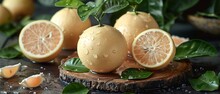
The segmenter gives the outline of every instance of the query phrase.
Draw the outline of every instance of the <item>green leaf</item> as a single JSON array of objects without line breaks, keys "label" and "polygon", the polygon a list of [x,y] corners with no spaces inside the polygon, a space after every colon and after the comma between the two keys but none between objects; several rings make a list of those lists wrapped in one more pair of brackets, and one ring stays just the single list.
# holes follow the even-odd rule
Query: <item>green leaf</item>
[{"label": "green leaf", "polygon": [[75,83],[71,83],[64,88],[62,92],[62,94],[88,94],[89,90],[88,88],[87,88],[83,85],[79,83],[73,82]]},{"label": "green leaf", "polygon": [[79,73],[85,72],[89,72],[89,69],[85,67],[82,63],[79,58],[72,58],[70,59],[69,59],[66,61],[62,67],[63,67],[63,69],[75,72],[81,72]]},{"label": "green leaf", "polygon": [[217,15],[213,13],[209,13],[201,12],[197,12],[196,15],[199,16],[207,17],[220,19],[220,16]]},{"label": "green leaf", "polygon": [[186,10],[192,7],[196,4],[197,4],[199,0],[180,0],[182,1],[176,0],[165,0],[164,3],[163,9],[164,21],[164,25],[160,26],[163,30],[168,31],[170,31],[171,26],[174,24],[176,19]]},{"label": "green leaf", "polygon": [[169,13],[171,14],[165,14],[167,15],[163,17],[166,17],[164,18],[169,17],[169,19],[167,19],[164,21],[164,25],[162,26],[160,26],[160,28],[168,32],[168,30],[169,32],[172,26],[175,22],[175,20],[176,20],[178,16],[174,15],[176,14]]},{"label": "green leaf", "polygon": [[[217,16],[219,18],[218,16],[220,16],[220,9],[219,11],[220,5],[220,1],[218,0],[212,0],[209,2],[211,3],[207,5],[209,5],[207,9],[203,12],[201,13],[206,14],[208,14],[205,16],[209,17],[213,17],[213,15]],[[212,15],[211,16],[211,14],[212,14]],[[202,14],[202,16],[203,16],[203,15]]]},{"label": "green leaf", "polygon": [[35,20],[50,20],[52,16],[51,14],[42,14],[40,15],[39,15],[33,18]]},{"label": "green leaf", "polygon": [[171,12],[177,14],[178,14],[190,8],[199,2],[199,0],[180,0],[182,1],[174,0],[166,0],[165,3],[165,7],[164,7],[166,11],[167,12]]},{"label": "green leaf", "polygon": [[19,49],[20,49],[18,44],[11,46],[6,48],[0,49],[0,58],[10,59],[15,58],[21,55],[22,54]]},{"label": "green leaf", "polygon": [[142,4],[140,3],[144,0],[126,0],[131,4]]},{"label": "green leaf", "polygon": [[10,37],[15,34],[19,32],[22,28],[22,26],[17,24],[9,23],[11,24],[7,24],[0,26],[0,32],[4,33],[4,35],[7,35],[5,36]]},{"label": "green leaf", "polygon": [[[104,4],[104,1],[102,0],[96,0],[96,2],[89,2],[85,5],[80,6],[77,10],[78,14],[82,21],[86,21],[88,19],[90,15],[96,16],[100,16],[103,14],[99,11],[102,11],[102,8]],[[99,17],[98,19],[100,20],[102,18]]]},{"label": "green leaf", "polygon": [[82,5],[84,5],[84,3],[80,0],[61,0],[57,2],[56,1],[55,6],[60,7],[64,7],[77,8]]},{"label": "green leaf", "polygon": [[193,89],[195,89],[197,91],[213,91],[218,89],[219,85],[219,81],[218,77],[214,71],[206,71],[206,72],[199,77],[200,78],[194,79],[190,79],[189,81]]},{"label": "green leaf", "polygon": [[[94,13],[95,10],[94,7],[86,5],[83,5],[79,7],[77,11],[79,16],[82,21],[86,21],[89,17],[90,15]],[[91,3],[90,2],[90,4],[91,4]]]},{"label": "green leaf", "polygon": [[113,13],[125,8],[126,7],[130,4],[126,1],[128,0],[107,0],[105,4],[105,9],[103,13]]},{"label": "green leaf", "polygon": [[124,70],[121,75],[122,80],[123,79],[128,79],[130,80],[133,79],[131,80],[136,79],[145,79],[152,75],[152,72],[149,71],[145,69],[138,69],[134,68],[130,68],[125,70]]},{"label": "green leaf", "polygon": [[218,74],[218,79],[220,79],[220,71]]},{"label": "green leaf", "polygon": [[25,26],[30,23],[34,21],[33,19],[32,21],[30,16],[28,16],[24,17],[20,22],[20,25],[24,27]]},{"label": "green leaf", "polygon": [[19,44],[16,44],[11,46],[12,47],[16,50],[20,52],[21,52],[21,50]]},{"label": "green leaf", "polygon": [[201,40],[196,39],[192,40],[185,42],[178,46],[176,50],[176,54],[174,59],[177,60],[186,59],[195,57],[208,56],[215,56],[217,55],[217,51],[215,47],[207,42],[206,42],[202,40]]},{"label": "green leaf", "polygon": [[148,11],[154,18],[156,20],[160,27],[164,26],[164,21],[163,6],[163,0],[147,0],[148,2],[148,8],[147,6]]}]

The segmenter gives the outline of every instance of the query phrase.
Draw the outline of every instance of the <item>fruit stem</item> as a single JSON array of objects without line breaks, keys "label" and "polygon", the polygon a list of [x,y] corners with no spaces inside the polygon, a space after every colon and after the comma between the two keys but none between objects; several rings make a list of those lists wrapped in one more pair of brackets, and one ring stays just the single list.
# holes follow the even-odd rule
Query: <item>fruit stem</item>
[{"label": "fruit stem", "polygon": [[93,17],[96,19],[100,28],[101,27],[104,25],[101,23],[101,21],[103,17],[104,13],[100,13],[102,14],[97,14]]},{"label": "fruit stem", "polygon": [[136,11],[137,5],[130,6],[132,7],[132,13],[133,11],[136,15],[138,13]]},{"label": "fruit stem", "polygon": [[101,20],[97,17],[95,16],[94,18],[96,19],[100,27],[101,27]]}]

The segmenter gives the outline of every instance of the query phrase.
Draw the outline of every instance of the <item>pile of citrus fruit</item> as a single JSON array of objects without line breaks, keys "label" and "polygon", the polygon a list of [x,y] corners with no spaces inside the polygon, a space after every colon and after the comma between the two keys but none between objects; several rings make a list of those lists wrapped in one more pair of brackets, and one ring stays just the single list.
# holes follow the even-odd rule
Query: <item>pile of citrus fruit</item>
[{"label": "pile of citrus fruit", "polygon": [[[50,21],[42,20],[33,22],[24,27],[21,32],[19,36],[19,43],[21,50],[26,57],[33,61],[40,62],[47,62],[52,60],[58,56],[62,49],[75,49],[78,42],[78,53],[80,58],[85,66],[92,70],[99,72],[111,72],[122,64],[125,58],[124,56],[127,56],[127,52],[132,55],[136,62],[145,67],[151,69],[160,69],[165,67],[169,65],[175,55],[176,47],[174,42],[178,45],[187,39],[182,39],[178,37],[172,37],[166,32],[160,29],[157,29],[158,27],[157,23],[151,15],[146,13],[140,12],[136,14],[129,12],[125,14],[116,22],[115,27],[117,29],[110,29],[109,26],[103,26],[103,29],[95,29],[99,26],[89,28],[90,24],[90,21],[82,22],[80,26],[85,25],[80,30],[69,29],[68,25],[72,25],[64,23],[66,22],[70,23],[69,20],[57,20],[57,15],[66,15],[66,12],[76,16],[75,18],[78,19],[76,23],[80,22],[79,16],[75,14],[76,10],[72,10],[65,8],[60,11],[58,11]],[[121,45],[120,51],[119,48],[105,49],[103,48],[109,47],[117,41],[121,41],[119,44],[115,44],[114,48],[115,47]],[[115,34],[107,33],[108,29],[111,31],[121,32],[122,36],[120,34],[118,38],[116,37],[119,35]],[[103,64],[97,62],[106,62],[106,67],[99,65]],[[117,54],[112,55],[116,57],[111,57],[112,52]],[[122,46],[123,42],[128,45]],[[94,34],[95,37],[90,37]],[[124,38],[127,41],[122,41]],[[126,18],[126,22],[123,22]],[[117,61],[119,63],[113,63]],[[82,34],[83,30],[85,32]],[[82,35],[80,38],[80,33]],[[98,47],[101,49],[96,49]],[[90,59],[93,61],[88,61]],[[55,22],[56,24],[52,23]]]},{"label": "pile of citrus fruit", "polygon": [[[172,61],[175,55],[176,51],[176,47],[183,42],[187,41],[189,39],[180,38],[175,36],[171,37],[168,33],[160,29],[156,21],[150,14],[142,12],[128,12],[120,17],[117,21],[113,27],[107,25],[99,26],[92,26],[91,28],[91,23],[89,19],[83,22],[78,15],[76,9],[64,8],[59,11],[52,17],[51,21],[41,20],[35,21],[30,23],[23,28],[20,33],[19,38],[19,45],[23,54],[32,61],[39,62],[48,62],[56,58],[63,49],[72,49],[77,50],[79,57],[84,65],[91,70],[96,72],[103,73],[114,71],[116,69],[122,64],[127,57],[128,54],[133,57],[137,63],[148,69],[156,70],[161,69],[169,65]],[[5,23],[12,19],[16,20],[20,19],[20,16],[28,15],[32,15],[33,9],[32,0],[28,0],[27,6],[19,7],[21,3],[16,0],[16,5],[10,5],[11,0],[4,0],[3,4],[7,7],[5,8],[0,5],[0,13],[4,13],[8,14],[8,18],[0,18],[0,20],[0,24]],[[36,87],[40,85],[43,81],[43,74],[41,73],[36,75],[31,76],[23,80],[20,84],[25,87]],[[19,69],[21,63],[15,65],[11,65],[0,68],[0,76],[6,78],[10,78],[14,76]],[[27,12],[21,11],[28,8]],[[7,19],[5,20],[1,20],[2,19]]]}]

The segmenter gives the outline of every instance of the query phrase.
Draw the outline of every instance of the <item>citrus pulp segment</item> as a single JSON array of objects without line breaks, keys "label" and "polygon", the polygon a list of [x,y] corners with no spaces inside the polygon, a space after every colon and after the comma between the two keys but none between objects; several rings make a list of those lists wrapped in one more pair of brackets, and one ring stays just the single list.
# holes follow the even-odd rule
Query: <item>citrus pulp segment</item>
[{"label": "citrus pulp segment", "polygon": [[62,45],[64,37],[63,36],[62,30],[55,24],[49,21],[44,20],[40,20],[31,23],[25,26],[22,30],[19,36],[19,45],[24,55],[31,60],[38,62],[45,62],[49,61],[53,59],[59,54],[62,49]]},{"label": "citrus pulp segment", "polygon": [[21,83],[18,83],[21,85],[25,87],[31,88],[38,87],[41,83],[42,85],[43,80],[44,82],[44,76],[43,78],[44,74],[42,73],[34,75],[33,75],[27,78],[23,79]]},{"label": "citrus pulp segment", "polygon": [[0,76],[4,78],[10,78],[14,76],[16,74],[20,67],[21,63],[17,63],[19,64],[11,65],[0,68]]},{"label": "citrus pulp segment", "polygon": [[170,35],[166,32],[162,30],[158,29],[149,29],[141,33],[135,38],[133,43],[132,46],[132,54],[135,60],[141,65],[147,68],[152,69],[160,69],[166,67],[172,60],[175,55],[176,49],[172,39]]}]

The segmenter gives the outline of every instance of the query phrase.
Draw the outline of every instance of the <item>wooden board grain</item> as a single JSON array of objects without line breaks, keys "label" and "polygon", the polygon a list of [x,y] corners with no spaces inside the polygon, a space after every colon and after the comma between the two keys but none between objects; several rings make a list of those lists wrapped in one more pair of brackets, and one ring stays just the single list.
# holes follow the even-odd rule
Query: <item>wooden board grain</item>
[{"label": "wooden board grain", "polygon": [[[79,73],[67,71],[61,68],[62,67],[59,68],[60,72],[60,79],[64,82],[68,83],[75,82],[79,82],[83,84],[87,87],[91,89],[102,90],[113,92],[144,92],[150,89],[156,88],[160,88],[166,86],[174,85],[180,83],[185,80],[185,75],[190,72],[191,68],[191,64],[187,61],[176,62],[172,62],[169,66],[161,70],[153,71],[153,75],[150,77],[146,79],[138,80],[128,80],[120,79],[120,73],[124,70],[128,68],[143,68],[135,62],[131,57],[128,57],[120,67],[115,71],[110,73],[104,74],[96,74],[91,72],[85,73]],[[69,57],[69,58],[73,57],[77,57],[76,53]],[[64,63],[66,59],[65,59],[61,62]]]}]

